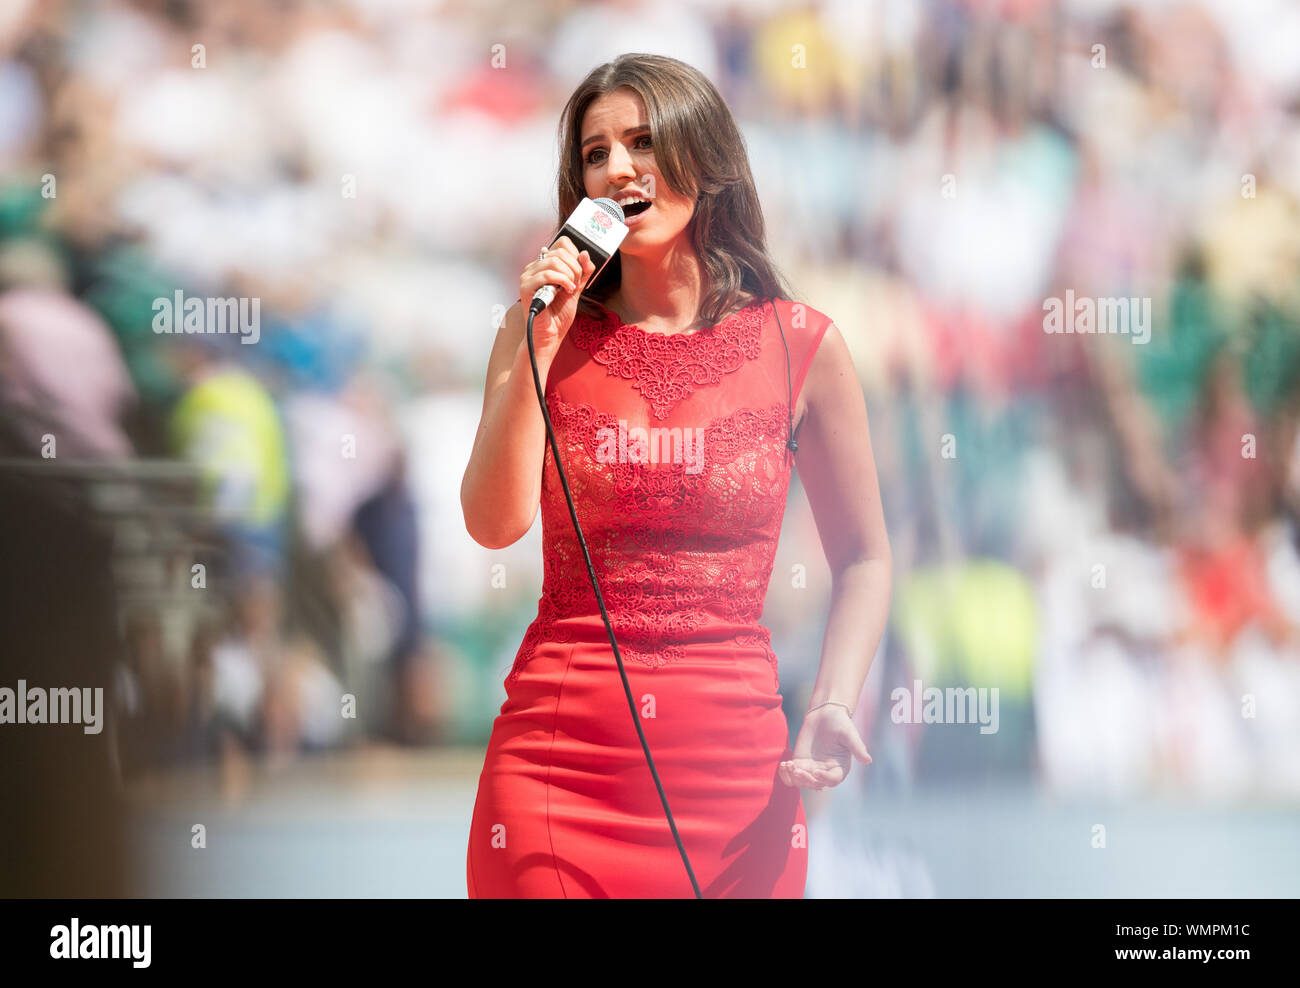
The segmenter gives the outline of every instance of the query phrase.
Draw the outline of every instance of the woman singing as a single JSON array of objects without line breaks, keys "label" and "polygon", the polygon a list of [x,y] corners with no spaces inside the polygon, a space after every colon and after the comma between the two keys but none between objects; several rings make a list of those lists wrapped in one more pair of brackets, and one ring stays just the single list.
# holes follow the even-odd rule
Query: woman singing
[{"label": "woman singing", "polygon": [[[800,789],[839,785],[855,758],[871,761],[851,717],[887,618],[891,565],[863,398],[848,349],[827,315],[791,299],[767,254],[763,219],[740,131],[714,86],[698,71],[672,58],[629,53],[592,71],[569,99],[562,119],[558,206],[561,224],[584,196],[619,201],[629,229],[618,253],[593,281],[593,262],[564,237],[523,269],[518,298],[498,332],[488,368],[482,418],[460,492],[467,530],[485,548],[510,546],[542,515],[545,575],[538,611],[518,650],[486,752],[468,842],[467,877],[469,897],[674,897],[694,895],[640,743],[547,440],[525,339],[525,314],[537,288],[558,285],[556,299],[534,322],[535,353],[563,464],[648,744],[685,851],[704,897],[803,897],[808,849]],[[815,689],[793,748],[789,744],[770,632],[760,622],[796,456],[833,577],[832,601]]]}]

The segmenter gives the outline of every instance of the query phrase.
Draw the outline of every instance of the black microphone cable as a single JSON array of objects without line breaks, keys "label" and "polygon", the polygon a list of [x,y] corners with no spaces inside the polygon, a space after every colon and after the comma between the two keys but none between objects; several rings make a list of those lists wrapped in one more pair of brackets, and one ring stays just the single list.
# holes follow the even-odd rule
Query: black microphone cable
[{"label": "black microphone cable", "polygon": [[557,441],[545,399],[535,355],[533,336],[533,323],[538,310],[530,305],[526,329],[528,349],[534,382],[545,424],[552,453],[565,496],[572,521],[596,598],[616,660],[631,715],[670,828],[697,899],[702,899],[702,894],[676,826],[660,779],[654,764],[638,714],[636,705],[598,583],[591,558],[578,519],[574,503],[560,456]]},{"label": "black microphone cable", "polygon": [[[533,321],[542,308],[534,305],[529,308],[526,327],[526,337],[535,387],[546,428],[548,439],[574,527],[600,611],[616,660],[631,715],[651,774],[656,786],[673,837],[697,899],[703,897],[674,820],[642,727],[630,685],[580,524],[560,455],[557,441],[545,399],[535,355],[533,335]],[[776,317],[787,359],[787,371],[789,431],[786,447],[793,454],[798,448],[793,436],[792,409],[790,405],[792,394],[789,351],[783,328],[777,313]],[[774,314],[777,300],[773,299]]]},{"label": "black microphone cable", "polygon": [[787,401],[788,423],[788,437],[785,446],[791,454],[797,453],[798,444],[794,437],[792,397],[791,363],[788,345],[780,319],[775,296],[772,300],[774,313],[781,335],[787,361],[787,378],[788,396]]}]

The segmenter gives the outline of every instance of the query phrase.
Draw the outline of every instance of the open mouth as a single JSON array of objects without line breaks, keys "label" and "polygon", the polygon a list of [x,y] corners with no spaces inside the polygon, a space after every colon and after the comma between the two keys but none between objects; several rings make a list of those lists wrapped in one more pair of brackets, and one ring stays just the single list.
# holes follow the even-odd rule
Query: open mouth
[{"label": "open mouth", "polygon": [[625,218],[630,218],[641,214],[650,208],[651,204],[648,200],[642,200],[627,205],[623,210]]}]

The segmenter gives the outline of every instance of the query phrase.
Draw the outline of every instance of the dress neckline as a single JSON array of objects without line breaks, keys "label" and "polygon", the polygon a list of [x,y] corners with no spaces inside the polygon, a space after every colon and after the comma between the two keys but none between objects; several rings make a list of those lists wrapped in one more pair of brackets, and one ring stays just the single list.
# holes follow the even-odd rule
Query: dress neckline
[{"label": "dress neckline", "polygon": [[660,331],[649,330],[636,323],[626,323],[611,309],[606,309],[607,314],[604,321],[611,322],[618,328],[625,328],[634,330],[646,336],[666,339],[706,337],[713,336],[719,328],[724,326],[736,319],[751,309],[760,308],[765,304],[765,300],[755,300],[723,318],[720,322],[689,333],[667,333]]},{"label": "dress neckline", "polygon": [[594,362],[604,366],[609,374],[626,380],[650,402],[654,415],[661,419],[700,387],[719,384],[727,376],[761,355],[771,300],[754,301],[711,327],[688,334],[668,334],[650,331],[633,324],[625,324],[611,309],[602,317],[581,318],[565,338],[576,348],[590,353]]}]

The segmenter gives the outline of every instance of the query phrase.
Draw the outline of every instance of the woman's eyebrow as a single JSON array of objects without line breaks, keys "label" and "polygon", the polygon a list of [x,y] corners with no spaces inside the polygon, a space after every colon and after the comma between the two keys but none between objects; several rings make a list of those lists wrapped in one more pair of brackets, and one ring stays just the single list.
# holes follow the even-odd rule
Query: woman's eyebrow
[{"label": "woman's eyebrow", "polygon": [[[650,129],[648,124],[643,124],[628,129],[624,131],[622,136],[625,137],[637,132]],[[590,144],[601,139],[604,136],[599,134],[589,137],[583,141],[581,147],[585,147]]]}]

